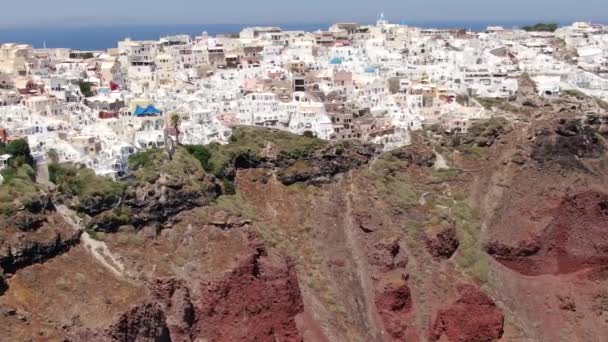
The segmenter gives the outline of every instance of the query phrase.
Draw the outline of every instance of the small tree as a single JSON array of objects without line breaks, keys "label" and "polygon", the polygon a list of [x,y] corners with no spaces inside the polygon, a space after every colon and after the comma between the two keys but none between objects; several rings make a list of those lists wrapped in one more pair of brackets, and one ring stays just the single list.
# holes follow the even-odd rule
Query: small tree
[{"label": "small tree", "polygon": [[179,129],[181,122],[181,116],[177,113],[175,113],[171,115],[170,119],[170,123],[171,127],[175,129],[176,135],[176,143],[179,144],[180,129]]},{"label": "small tree", "polygon": [[305,130],[307,131],[304,131],[302,135],[305,137],[312,138],[316,137],[315,136],[315,133],[309,130]]},{"label": "small tree", "polygon": [[58,152],[54,149],[50,149],[47,153],[47,156],[51,163],[52,164],[58,164],[59,162],[59,156]]},{"label": "small tree", "polygon": [[553,32],[557,30],[559,26],[558,24],[554,23],[538,23],[534,25],[525,26],[524,25],[523,30],[535,32]]},{"label": "small tree", "polygon": [[80,81],[79,83],[79,87],[81,92],[83,96],[87,97],[91,97],[95,95],[93,94],[92,89],[92,85],[90,82]]},{"label": "small tree", "polygon": [[18,158],[21,161],[26,163],[33,167],[34,165],[34,160],[31,154],[27,141],[22,139],[18,139],[7,143],[3,149],[4,151],[0,150],[0,154],[7,153],[11,155],[13,160]]},{"label": "small tree", "polygon": [[200,145],[185,145],[186,150],[193,156],[198,160],[206,171],[212,171],[212,166],[210,162],[212,155],[211,151],[207,147]]}]

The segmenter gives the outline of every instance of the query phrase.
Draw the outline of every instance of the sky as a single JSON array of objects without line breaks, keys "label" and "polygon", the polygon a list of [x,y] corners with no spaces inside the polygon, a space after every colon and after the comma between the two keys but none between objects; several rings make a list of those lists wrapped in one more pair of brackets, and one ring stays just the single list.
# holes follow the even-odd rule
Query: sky
[{"label": "sky", "polygon": [[566,22],[581,20],[608,22],[608,0],[299,0],[102,0],[0,0],[0,26],[13,28],[108,25],[161,25],[184,24],[232,24],[327,23],[341,21],[373,22],[382,11],[386,18],[394,22],[526,22],[547,21]]}]

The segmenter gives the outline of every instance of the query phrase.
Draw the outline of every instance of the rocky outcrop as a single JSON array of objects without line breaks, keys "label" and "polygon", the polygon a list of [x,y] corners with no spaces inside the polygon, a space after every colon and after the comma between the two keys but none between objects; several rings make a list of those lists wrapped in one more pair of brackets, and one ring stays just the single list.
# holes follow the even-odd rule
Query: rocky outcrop
[{"label": "rocky outcrop", "polygon": [[157,303],[147,303],[133,309],[122,316],[119,321],[108,329],[108,335],[111,341],[121,341],[154,342],[171,341],[166,323],[166,318],[161,306]]},{"label": "rocky outcrop", "polygon": [[594,266],[600,266],[608,262],[608,237],[607,233],[608,225],[608,194],[590,191],[565,197],[561,202],[551,213],[552,219],[539,236],[527,241],[522,241],[514,248],[495,241],[487,244],[485,249],[491,255],[505,265],[523,274],[528,275],[569,273]]},{"label": "rocky outcrop", "polygon": [[205,285],[202,290],[200,301],[196,304],[197,310],[197,321],[194,328],[194,335],[212,341],[295,341],[302,341],[296,326],[295,317],[303,311],[303,304],[294,267],[292,263],[277,256],[269,256],[261,246],[251,258],[231,272],[220,278]]},{"label": "rocky outcrop", "polygon": [[9,229],[14,228],[23,232],[34,231],[40,228],[46,221],[46,217],[51,214],[54,210],[50,197],[43,193],[40,193],[40,196],[36,199],[24,205],[17,211],[11,215],[0,217],[2,219],[0,223],[0,229]]},{"label": "rocky outcrop", "polygon": [[81,199],[77,198],[73,199],[67,199],[69,204],[71,201],[70,207],[78,211],[84,212],[88,215],[97,215],[103,212],[114,208],[120,204],[121,199],[120,197],[108,196],[96,195]]},{"label": "rocky outcrop", "polygon": [[8,285],[6,282],[3,270],[0,267],[0,296],[8,289]]},{"label": "rocky outcrop", "polygon": [[404,269],[407,264],[407,257],[400,245],[399,239],[394,238],[376,243],[368,254],[369,263],[377,268],[381,272],[388,272],[397,269]]},{"label": "rocky outcrop", "polygon": [[528,240],[524,241],[520,241],[516,246],[509,246],[497,241],[493,241],[485,244],[485,249],[487,253],[493,256],[510,259],[530,257],[538,253],[541,249],[541,242],[539,237],[533,237]]},{"label": "rocky outcrop", "polygon": [[121,225],[131,225],[139,228],[151,224],[163,224],[182,211],[209,205],[213,200],[222,194],[222,188],[218,180],[205,172],[199,162],[183,150],[179,150],[171,160],[163,151],[153,151],[151,165],[138,169],[135,173],[135,179],[130,180],[122,198],[118,204],[109,210],[103,210],[104,206],[93,210],[99,214],[94,216],[89,225],[92,229],[107,232],[115,232]]},{"label": "rocky outcrop", "polygon": [[72,332],[68,334],[66,341],[75,342],[95,341],[104,342],[118,342],[123,341],[146,342],[172,342],[166,322],[166,317],[161,305],[158,303],[148,302],[135,306],[130,310],[119,317],[116,322],[106,329],[98,329],[92,330],[75,327]]},{"label": "rocky outcrop", "polygon": [[21,231],[27,232],[28,231],[34,231],[40,228],[46,221],[46,214],[42,212],[37,213],[33,213],[29,211],[23,210],[25,211],[20,211],[11,217],[7,221],[7,226],[11,226]]},{"label": "rocky outcrop", "polygon": [[375,304],[378,312],[382,320],[385,329],[391,338],[395,341],[414,340],[415,333],[409,330],[413,324],[413,318],[411,317],[412,307],[412,302],[411,293],[404,276],[400,279],[385,282],[377,288],[375,298]]},{"label": "rocky outcrop", "polygon": [[365,233],[371,233],[380,229],[383,227],[383,223],[381,219],[376,215],[366,212],[357,212],[354,216],[355,222],[361,231]]},{"label": "rocky outcrop", "polygon": [[586,169],[579,159],[596,159],[601,157],[606,151],[606,147],[603,141],[599,137],[599,133],[593,126],[586,123],[581,119],[560,119],[551,127],[543,127],[536,130],[533,140],[533,146],[531,156],[532,159],[540,163],[545,163],[554,162],[564,167],[571,168]]},{"label": "rocky outcrop", "polygon": [[479,147],[487,147],[491,146],[503,135],[510,131],[508,120],[501,118],[491,118],[491,119],[473,124],[469,129],[462,139],[462,143],[467,144],[472,144]]},{"label": "rocky outcrop", "polygon": [[501,337],[503,333],[504,316],[502,312],[489,297],[476,287],[471,285],[466,285],[459,288],[460,298],[453,303],[448,308],[439,311],[431,328],[429,338],[432,342],[442,340],[450,341],[474,342],[487,341],[498,341]]},{"label": "rocky outcrop", "polygon": [[[250,256],[223,275],[207,277],[201,274],[192,274],[190,279],[186,280],[167,278],[153,280],[149,286],[150,295],[145,299],[120,316],[115,322],[106,328],[98,329],[83,329],[78,326],[73,327],[71,333],[72,341],[161,341],[182,342],[205,341],[303,341],[296,325],[296,317],[303,312],[303,305],[297,278],[291,262],[277,255],[268,255],[265,249],[260,245]],[[192,291],[191,286],[199,287]]]},{"label": "rocky outcrop", "polygon": [[196,318],[196,312],[190,296],[190,290],[183,281],[172,278],[168,279],[157,280],[152,286],[153,295],[157,302],[162,306],[166,319],[165,323],[169,333],[172,342],[186,342],[191,340],[190,336],[192,328]]},{"label": "rocky outcrop", "polygon": [[608,115],[602,115],[604,116],[596,115],[588,115],[585,120],[585,123],[591,127],[601,135],[605,137],[608,136]]},{"label": "rocky outcrop", "polygon": [[451,226],[445,228],[438,233],[436,235],[434,238],[426,238],[426,245],[428,252],[436,258],[441,259],[449,259],[457,250],[459,245],[459,241],[457,237],[455,227]]},{"label": "rocky outcrop", "polygon": [[[122,205],[130,210],[132,214],[131,223],[136,226],[142,226],[151,222],[158,222],[163,223],[173,216],[180,212],[197,207],[208,205],[210,201],[221,194],[221,187],[212,176],[205,175],[201,175],[197,178],[185,180],[164,174],[160,174],[158,178],[146,183],[140,183],[136,186],[127,189]],[[186,183],[193,181],[198,183],[198,187],[191,187]],[[189,177],[197,177],[195,174]]]},{"label": "rocky outcrop", "polygon": [[511,130],[509,122],[506,119],[498,117],[494,117],[486,120],[481,120],[474,122],[466,132],[461,132],[445,133],[447,140],[447,145],[456,148],[461,148],[464,146],[489,147],[494,145],[500,138]]},{"label": "rocky outcrop", "polygon": [[208,210],[209,214],[209,224],[223,230],[232,230],[242,228],[251,225],[251,220],[245,219],[239,215],[220,209],[212,208]]},{"label": "rocky outcrop", "polygon": [[81,232],[73,229],[61,218],[56,213],[47,218],[46,223],[41,227],[34,231],[30,232],[14,231],[4,240],[0,242],[0,267],[7,273],[13,274],[21,268],[37,263],[41,263],[65,252],[79,243]]},{"label": "rocky outcrop", "polygon": [[330,145],[314,153],[310,156],[297,160],[289,158],[285,159],[280,159],[277,164],[278,168],[277,177],[283,184],[288,185],[296,183],[320,184],[329,182],[334,176],[345,173],[352,169],[356,168],[369,162],[379,151],[377,146],[353,141],[347,141]]},{"label": "rocky outcrop", "polygon": [[400,160],[407,162],[408,165],[414,165],[420,167],[431,167],[435,164],[436,156],[432,149],[427,146],[411,145],[391,151],[391,155]]}]

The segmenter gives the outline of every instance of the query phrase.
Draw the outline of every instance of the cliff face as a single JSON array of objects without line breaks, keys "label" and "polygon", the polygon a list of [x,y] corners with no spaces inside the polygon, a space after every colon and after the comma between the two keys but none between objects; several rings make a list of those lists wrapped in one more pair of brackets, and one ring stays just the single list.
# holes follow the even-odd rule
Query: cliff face
[{"label": "cliff face", "polygon": [[[333,145],[310,143],[310,150],[290,154],[280,150],[289,137],[259,142],[247,154],[231,145],[232,155],[222,151],[222,172],[236,188],[236,194],[226,194],[226,187],[181,150],[173,160],[157,155],[162,164],[144,164],[119,201],[81,221],[52,206],[1,231],[0,252],[0,336],[9,340],[72,341],[601,341],[607,340],[608,183],[605,115],[584,115],[585,104],[571,98],[548,100],[533,97],[534,107],[517,98],[507,119],[481,122],[466,134],[455,135],[420,132],[410,146],[381,155],[373,146],[352,142]],[[439,152],[448,164],[435,163]]]}]

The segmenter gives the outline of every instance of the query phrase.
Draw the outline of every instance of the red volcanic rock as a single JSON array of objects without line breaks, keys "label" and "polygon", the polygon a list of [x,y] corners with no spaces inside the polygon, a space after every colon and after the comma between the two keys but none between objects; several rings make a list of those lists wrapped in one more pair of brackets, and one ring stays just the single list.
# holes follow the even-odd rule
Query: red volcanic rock
[{"label": "red volcanic rock", "polygon": [[589,191],[564,198],[559,206],[552,211],[552,219],[538,237],[526,242],[520,242],[517,247],[511,247],[499,242],[492,242],[486,245],[486,251],[506,266],[526,275],[555,274],[570,273],[594,266],[605,265],[608,261],[608,195],[599,192]]},{"label": "red volcanic rock", "polygon": [[391,282],[379,287],[376,291],[375,304],[378,312],[383,322],[385,329],[390,335],[394,339],[399,341],[408,340],[408,341],[417,339],[414,332],[407,332],[410,325],[412,308],[412,300],[410,290],[404,278],[396,282]]},{"label": "red volcanic rock", "polygon": [[436,235],[436,237],[432,239],[428,238],[426,239],[426,243],[427,249],[431,255],[439,259],[449,259],[456,251],[459,245],[459,240],[457,239],[455,227],[451,226],[444,229]]},{"label": "red volcanic rock", "polygon": [[279,341],[302,341],[296,326],[295,317],[303,311],[303,304],[295,271],[293,265],[289,262],[277,257],[266,255],[264,248],[258,248],[255,254],[239,267],[235,269],[218,280],[209,283],[202,289],[201,299],[197,306],[197,321],[192,335],[204,338],[210,341],[266,341],[270,342]]},{"label": "red volcanic rock", "polygon": [[465,285],[460,288],[460,298],[446,309],[439,311],[431,328],[429,338],[432,342],[444,338],[448,341],[469,342],[482,342],[497,341],[502,336],[503,332],[504,315],[491,299],[479,289],[471,285]]},{"label": "red volcanic rock", "polygon": [[485,245],[485,249],[487,253],[506,266],[514,270],[527,275],[541,274],[547,271],[542,271],[547,267],[542,263],[538,262],[532,257],[541,251],[541,239],[537,237],[533,237],[526,241],[521,241],[515,246],[509,246],[497,241],[490,242]]},{"label": "red volcanic rock", "polygon": [[208,283],[203,283],[200,292],[200,300],[192,301],[189,289],[184,281],[172,278],[156,280],[150,286],[151,297],[122,315],[112,325],[105,329],[83,329],[76,327],[70,328],[71,341],[77,342],[84,341],[128,341],[145,342],[160,341],[187,342],[203,340],[216,342],[229,341],[233,342],[242,341],[281,342],[303,341],[296,325],[296,316],[303,312],[303,304],[294,268],[291,263],[277,256],[268,256],[263,248],[259,247],[252,255],[238,266],[219,278]]}]

